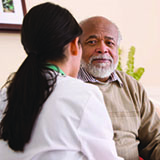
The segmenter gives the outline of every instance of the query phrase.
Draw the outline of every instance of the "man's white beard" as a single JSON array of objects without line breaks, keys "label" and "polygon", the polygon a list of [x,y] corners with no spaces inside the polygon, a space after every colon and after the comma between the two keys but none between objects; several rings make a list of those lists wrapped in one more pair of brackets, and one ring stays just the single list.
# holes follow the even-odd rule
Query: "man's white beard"
[{"label": "man's white beard", "polygon": [[[90,73],[93,77],[100,78],[105,78],[110,76],[112,72],[115,72],[113,71],[117,68],[118,62],[118,60],[115,65],[113,62],[113,61],[112,57],[105,55],[100,55],[98,56],[92,56],[90,59],[88,64],[83,60],[81,60],[81,66],[89,72],[87,73]],[[97,65],[92,64],[92,62],[94,59],[98,59],[101,58],[107,59],[111,61],[111,65],[108,67],[106,63],[102,63],[96,64]]]}]

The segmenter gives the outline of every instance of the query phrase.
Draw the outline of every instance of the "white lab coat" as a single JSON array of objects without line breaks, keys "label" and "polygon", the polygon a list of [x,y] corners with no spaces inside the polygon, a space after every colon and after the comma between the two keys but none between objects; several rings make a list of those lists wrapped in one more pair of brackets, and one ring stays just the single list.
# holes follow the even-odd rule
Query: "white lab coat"
[{"label": "white lab coat", "polygon": [[[120,160],[121,158],[117,156],[115,145],[113,139],[113,131],[111,121],[103,101],[103,97],[100,91],[97,87],[90,84],[87,84],[79,80],[66,76],[58,76],[56,86],[51,94],[44,104],[42,110],[39,115],[32,133],[31,139],[29,143],[25,146],[25,150],[21,153],[12,151],[8,146],[7,143],[0,139],[0,159],[5,160]],[[0,100],[1,112],[2,112],[5,102],[1,102],[4,97],[4,92],[3,95]]]}]

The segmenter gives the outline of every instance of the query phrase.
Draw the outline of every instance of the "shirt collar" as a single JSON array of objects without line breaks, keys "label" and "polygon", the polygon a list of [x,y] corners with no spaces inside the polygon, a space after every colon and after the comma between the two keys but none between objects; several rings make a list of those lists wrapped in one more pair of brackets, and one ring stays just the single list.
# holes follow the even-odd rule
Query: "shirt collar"
[{"label": "shirt collar", "polygon": [[84,82],[88,82],[102,84],[111,83],[117,81],[119,84],[121,88],[123,85],[122,81],[120,79],[115,71],[111,74],[109,78],[106,82],[102,82],[98,80],[97,80],[83,68],[81,66],[78,74],[78,79],[80,79],[84,81]]}]

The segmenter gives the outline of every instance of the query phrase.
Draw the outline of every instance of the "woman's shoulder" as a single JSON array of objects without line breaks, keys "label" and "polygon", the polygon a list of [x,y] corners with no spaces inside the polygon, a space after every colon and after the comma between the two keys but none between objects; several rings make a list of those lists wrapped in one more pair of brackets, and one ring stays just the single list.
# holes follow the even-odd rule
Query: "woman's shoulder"
[{"label": "woman's shoulder", "polygon": [[86,83],[79,79],[74,78],[67,76],[63,78],[60,78],[58,81],[58,85],[61,87],[72,90],[72,93],[75,89],[75,91],[78,90],[80,92],[84,92],[85,95],[85,93],[96,92],[94,93],[100,92],[99,88],[96,86],[92,84]]},{"label": "woman's shoulder", "polygon": [[69,77],[70,76],[62,77],[59,76],[57,79],[57,82],[55,87],[53,91],[48,100],[52,101],[53,98],[54,100],[55,101],[66,102],[70,104],[72,104],[72,106],[74,106],[78,104],[83,108],[88,103],[89,99],[92,99],[94,101],[101,101],[103,98],[103,96],[101,92],[98,87],[91,84],[84,83],[84,82],[75,78]]},{"label": "woman's shoulder", "polygon": [[0,91],[0,122],[3,116],[3,113],[5,109],[7,102],[7,95],[6,97],[7,93],[7,89],[6,88],[2,88]]},{"label": "woman's shoulder", "polygon": [[[66,120],[71,118],[76,117],[75,119],[77,119],[77,123],[79,123],[81,119],[83,114],[85,113],[89,110],[95,110],[95,107],[100,106],[104,106],[103,96],[99,88],[93,85],[85,83],[82,81],[71,77],[65,76],[67,77],[58,76],[55,88],[51,94],[48,98],[43,109],[44,113],[48,113],[44,115],[46,115],[47,119],[50,117],[50,118],[55,120],[59,117],[63,118],[61,119],[62,121],[64,116]],[[56,113],[55,117],[52,113]]]},{"label": "woman's shoulder", "polygon": [[67,114],[73,113],[79,116],[80,118],[81,114],[86,107],[88,108],[88,106],[90,103],[94,104],[94,102],[99,104],[102,103],[103,103],[103,96],[99,88],[93,85],[84,83],[84,82],[75,78],[70,77],[66,76],[58,76],[57,79],[57,81],[52,93],[51,94],[48,98],[45,104],[47,106],[43,108],[45,108],[51,112],[52,114],[52,111],[57,110],[57,112],[64,115],[67,113],[69,113]]}]

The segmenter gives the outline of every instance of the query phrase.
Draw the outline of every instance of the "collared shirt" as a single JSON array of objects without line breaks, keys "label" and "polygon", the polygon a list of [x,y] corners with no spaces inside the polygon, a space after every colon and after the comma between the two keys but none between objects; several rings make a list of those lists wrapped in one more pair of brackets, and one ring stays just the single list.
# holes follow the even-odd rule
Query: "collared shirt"
[{"label": "collared shirt", "polygon": [[78,79],[80,79],[84,81],[84,82],[88,82],[95,83],[104,84],[113,82],[117,81],[122,88],[123,84],[119,77],[118,76],[115,71],[110,75],[108,80],[106,81],[108,82],[102,82],[98,80],[95,79],[97,78],[95,78],[84,69],[85,68],[80,67],[80,69],[78,75]]},{"label": "collared shirt", "polygon": [[153,103],[149,99],[145,90],[141,84],[136,80],[132,77],[123,72],[117,71],[113,72],[106,83],[102,83],[98,81],[84,70],[81,69],[78,77],[82,80],[88,83],[91,83],[99,87],[103,94],[104,100],[109,114],[112,121],[113,128],[114,132],[114,138],[118,155],[122,157],[126,160],[139,160],[139,155],[146,160],[160,160],[160,118],[156,112],[156,108]]}]

